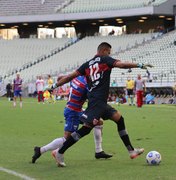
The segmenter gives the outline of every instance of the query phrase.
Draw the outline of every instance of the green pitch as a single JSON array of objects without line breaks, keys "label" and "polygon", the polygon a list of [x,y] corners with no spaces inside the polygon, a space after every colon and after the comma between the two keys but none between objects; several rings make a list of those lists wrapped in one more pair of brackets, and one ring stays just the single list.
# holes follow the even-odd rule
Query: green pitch
[{"label": "green pitch", "polygon": [[[143,155],[133,160],[130,159],[128,154],[117,133],[116,127],[114,123],[110,121],[106,121],[104,124],[103,135],[103,149],[108,153],[114,154],[111,160],[96,160],[94,157],[94,142],[92,133],[70,148],[65,154],[65,162],[68,166],[65,168],[58,168],[51,156],[50,152],[48,152],[43,155],[37,160],[36,164],[31,164],[31,158],[33,154],[33,147],[37,145],[40,146],[46,144],[57,137],[63,136],[63,129],[64,125],[63,112],[65,101],[59,101],[54,104],[38,104],[36,99],[24,99],[23,108],[20,109],[19,105],[15,108],[12,107],[12,102],[8,102],[5,98],[0,100],[0,179],[5,180],[13,179],[15,180],[20,178],[1,170],[5,168],[27,176],[31,178],[43,180],[56,180],[60,179],[67,180],[105,180],[109,179],[114,180],[118,179],[127,180],[172,180],[176,179],[175,163],[176,157],[175,149],[176,129],[176,106],[162,105],[147,105],[140,109],[123,105],[120,106],[114,105],[123,115],[125,119],[127,129],[134,147],[144,147],[145,151]],[[145,158],[146,154],[152,150],[156,150],[160,152],[162,156],[162,163],[158,166],[147,166]]]}]

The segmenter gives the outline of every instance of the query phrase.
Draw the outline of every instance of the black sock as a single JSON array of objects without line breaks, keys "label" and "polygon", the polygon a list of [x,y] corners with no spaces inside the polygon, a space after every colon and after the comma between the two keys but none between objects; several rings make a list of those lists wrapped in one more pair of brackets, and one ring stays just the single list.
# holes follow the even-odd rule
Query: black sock
[{"label": "black sock", "polygon": [[73,132],[69,138],[64,142],[62,147],[59,151],[60,154],[62,154],[70,147],[78,141],[80,140],[78,139],[80,139],[86,135],[88,135],[91,131],[93,129],[85,126],[82,126],[77,132]]},{"label": "black sock", "polygon": [[134,149],[131,143],[127,132],[125,128],[125,125],[124,118],[121,116],[119,120],[116,124],[117,124],[117,128],[119,133],[119,135],[124,144],[128,150],[129,151],[134,150]]}]

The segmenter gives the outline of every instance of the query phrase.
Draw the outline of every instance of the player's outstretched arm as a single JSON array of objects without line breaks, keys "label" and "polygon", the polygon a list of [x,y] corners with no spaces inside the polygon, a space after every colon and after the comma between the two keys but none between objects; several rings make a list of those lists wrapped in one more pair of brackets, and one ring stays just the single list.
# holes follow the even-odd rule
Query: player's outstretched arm
[{"label": "player's outstretched arm", "polygon": [[76,77],[79,76],[79,73],[76,71],[73,72],[67,75],[59,76],[57,80],[57,83],[52,85],[52,89],[54,89],[60,86],[62,86],[62,85],[67,83],[68,82],[69,82]]},{"label": "player's outstretched arm", "polygon": [[151,67],[149,68],[153,67],[154,67],[154,66],[150,64],[137,63],[127,62],[123,62],[118,60],[114,63],[114,67],[122,68],[125,69],[132,68],[136,68],[147,69],[147,67]]}]

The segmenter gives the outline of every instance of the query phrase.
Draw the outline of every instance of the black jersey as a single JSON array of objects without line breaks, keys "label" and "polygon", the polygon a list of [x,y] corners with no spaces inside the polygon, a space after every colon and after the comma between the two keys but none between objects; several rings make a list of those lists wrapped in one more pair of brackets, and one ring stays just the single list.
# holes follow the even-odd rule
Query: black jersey
[{"label": "black jersey", "polygon": [[78,70],[77,70],[80,75],[85,75],[87,79],[88,89],[88,97],[89,101],[91,99],[103,100],[105,102],[107,102],[109,91],[110,78],[111,70],[114,66],[113,66],[116,60],[108,56],[98,56],[98,55],[86,62],[79,67]]}]

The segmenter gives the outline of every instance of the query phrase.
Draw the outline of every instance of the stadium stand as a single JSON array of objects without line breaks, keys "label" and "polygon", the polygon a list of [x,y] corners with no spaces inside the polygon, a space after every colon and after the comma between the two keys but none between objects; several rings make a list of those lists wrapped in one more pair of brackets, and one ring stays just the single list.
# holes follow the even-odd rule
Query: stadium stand
[{"label": "stadium stand", "polygon": [[94,0],[93,4],[91,0],[83,1],[85,0],[75,0],[73,3],[61,10],[63,11],[60,12],[67,13],[73,13],[86,12],[101,11],[105,11],[122,9],[126,9],[143,7],[148,6],[157,6],[167,1],[165,0],[135,0],[131,1],[125,0]]},{"label": "stadium stand", "polygon": [[47,14],[51,14],[55,13],[54,9],[57,7],[58,7],[62,6],[63,2],[66,6],[67,2],[69,3],[69,1],[63,0],[53,0],[51,1],[47,0],[43,1],[39,0],[26,0],[28,1],[20,0],[1,0],[0,3],[0,16],[13,16],[24,15]]},{"label": "stadium stand", "polygon": [[0,59],[1,64],[0,68],[1,74],[2,77],[10,73],[14,70],[17,69],[17,70],[21,67],[23,67],[28,64],[32,63],[38,59],[40,57],[58,48],[64,47],[70,40],[69,38],[62,38],[60,39],[24,39],[4,40],[0,40],[1,57],[1,61]]},{"label": "stadium stand", "polygon": [[59,12],[66,13],[90,12],[95,11],[106,11],[111,10],[126,9],[143,7],[150,6],[157,6],[167,1],[168,0],[135,0],[131,1],[125,0],[94,0],[92,4],[92,0],[86,0],[88,1],[82,0],[31,0],[26,1],[22,0],[1,0],[0,3],[0,16],[9,16],[30,15],[35,15],[50,14],[54,14]]},{"label": "stadium stand", "polygon": [[[83,62],[92,57],[93,53],[97,53],[95,47],[97,47],[100,42],[105,41],[110,42],[114,48],[114,53],[118,53],[119,50],[124,50],[143,43],[144,42],[152,39],[153,34],[128,34],[130,35],[114,36],[94,36],[86,37],[71,46],[60,52],[50,57],[46,60],[36,64],[21,72],[21,76],[22,75],[26,81],[31,80],[40,74],[56,74],[66,69],[79,65]],[[44,40],[30,39],[22,40],[7,41],[7,44],[5,43],[6,41],[2,41],[4,46],[4,53],[5,61],[3,68],[10,67],[8,63],[12,64],[11,68],[19,67],[22,63],[24,64],[30,61],[43,53],[48,52],[58,45],[63,41],[63,45],[65,43],[64,38],[62,41],[57,39],[48,39]],[[13,48],[12,53],[8,54],[5,50],[9,46],[9,42],[12,43]],[[21,46],[14,47],[17,42],[21,42]],[[17,56],[14,58],[14,51]],[[22,43],[26,43],[25,45]],[[52,45],[51,47],[50,42]],[[13,63],[12,61],[13,58]]]},{"label": "stadium stand", "polygon": [[[173,32],[168,33],[150,41],[146,42],[143,44],[126,51],[118,54],[119,59],[125,60],[129,60],[132,59],[132,61],[137,62],[150,63],[154,65],[155,67],[151,69],[150,70],[150,74],[151,73],[155,82],[161,82],[159,81],[166,82],[170,82],[168,81],[174,82],[176,79],[176,58],[175,60],[176,54],[176,47],[174,44],[175,39],[176,35],[176,31],[171,31]],[[140,73],[144,76],[146,76],[146,72],[142,70],[140,72],[138,69],[134,69],[133,68],[132,73],[124,72],[124,70],[119,70],[113,69],[112,76],[112,80],[115,79],[119,82],[123,82],[129,75],[133,77],[134,78],[136,78],[137,74]]]},{"label": "stadium stand", "polygon": [[[100,42],[105,41],[109,42],[113,48],[113,57],[126,61],[130,61],[148,63],[154,64],[156,66],[148,72],[144,70],[136,69],[130,70],[113,69],[111,76],[111,82],[116,81],[118,86],[123,88],[127,76],[131,76],[134,80],[139,72],[148,81],[155,82],[147,85],[150,89],[154,84],[158,87],[162,85],[166,87],[164,83],[172,82],[169,85],[170,89],[176,79],[176,62],[175,58],[176,54],[176,38],[175,40],[176,30],[168,33],[168,29],[173,30],[175,25],[175,0],[135,0],[131,1],[125,0],[59,0],[12,0],[0,0],[0,29],[3,29],[0,35],[8,36],[3,34],[6,29],[11,31],[14,28],[18,33],[17,38],[22,38],[37,37],[39,27],[50,29],[55,33],[55,28],[60,27],[66,28],[75,27],[75,32],[80,35],[81,39],[75,42],[70,39],[65,38],[61,39],[15,39],[10,41],[4,40],[0,40],[1,59],[0,74],[0,79],[6,83],[14,78],[16,72],[20,71],[22,77],[25,82],[35,80],[37,75],[43,75],[48,74],[57,75],[60,73],[67,73],[74,69],[92,56],[97,51],[95,49]],[[124,27],[123,35],[119,36],[91,36],[94,34],[98,34],[100,26],[105,26],[104,28],[109,31],[110,26]],[[163,89],[163,91],[156,91],[160,96],[170,95],[170,92]],[[163,27],[163,32],[158,33],[157,27]],[[147,34],[124,34],[127,33],[142,33],[150,32]],[[121,18],[122,22],[117,21],[117,18]],[[4,88],[1,88],[1,95]]]}]

